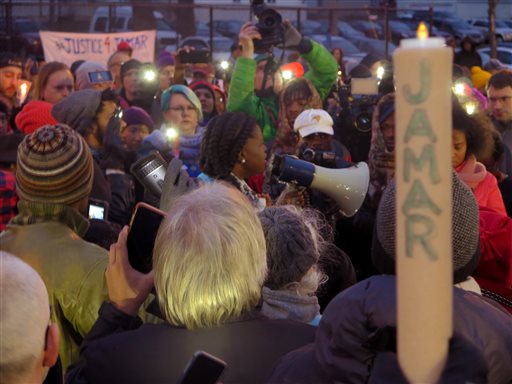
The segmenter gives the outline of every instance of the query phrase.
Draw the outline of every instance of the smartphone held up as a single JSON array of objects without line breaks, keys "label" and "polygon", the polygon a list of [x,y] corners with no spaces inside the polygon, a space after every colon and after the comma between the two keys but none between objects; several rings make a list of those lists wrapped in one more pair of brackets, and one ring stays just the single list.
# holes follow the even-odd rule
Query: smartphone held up
[{"label": "smartphone held up", "polygon": [[136,206],[131,219],[127,241],[128,256],[130,264],[133,268],[143,273],[149,273],[152,269],[152,257],[154,245],[157,233],[161,223],[165,217],[166,213],[146,203],[140,202]]}]

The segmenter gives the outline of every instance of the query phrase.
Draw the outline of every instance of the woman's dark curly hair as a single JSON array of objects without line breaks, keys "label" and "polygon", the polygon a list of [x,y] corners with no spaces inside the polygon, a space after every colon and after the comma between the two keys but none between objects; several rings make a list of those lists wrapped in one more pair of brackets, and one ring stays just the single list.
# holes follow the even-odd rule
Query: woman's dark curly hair
[{"label": "woman's dark curly hair", "polygon": [[456,99],[452,104],[452,117],[453,129],[464,133],[467,143],[466,159],[470,155],[474,155],[477,160],[485,159],[491,156],[494,148],[494,143],[493,134],[494,128],[490,119],[484,112],[480,112],[469,115]]},{"label": "woman's dark curly hair", "polygon": [[252,136],[257,125],[256,119],[242,112],[227,112],[211,119],[208,124],[201,143],[201,149],[200,166],[202,171],[209,176],[216,179],[228,179],[238,159],[239,154],[247,142],[248,138]]}]

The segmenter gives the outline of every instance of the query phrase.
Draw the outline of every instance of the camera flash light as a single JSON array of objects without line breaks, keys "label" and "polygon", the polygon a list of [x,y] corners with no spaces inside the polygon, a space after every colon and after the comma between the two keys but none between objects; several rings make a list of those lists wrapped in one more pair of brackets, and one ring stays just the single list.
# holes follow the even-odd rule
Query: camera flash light
[{"label": "camera flash light", "polygon": [[225,60],[224,60],[220,62],[220,66],[223,70],[227,70],[229,67],[229,62]]}]

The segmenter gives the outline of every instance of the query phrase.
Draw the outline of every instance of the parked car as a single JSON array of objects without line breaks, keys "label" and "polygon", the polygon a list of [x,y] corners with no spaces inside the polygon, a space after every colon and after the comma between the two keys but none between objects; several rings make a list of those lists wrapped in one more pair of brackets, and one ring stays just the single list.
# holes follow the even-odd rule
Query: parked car
[{"label": "parked car", "polygon": [[241,28],[245,21],[239,20],[213,20],[211,25],[215,31],[224,36],[228,37],[232,39],[237,39]]},{"label": "parked car", "polygon": [[[398,44],[401,39],[408,38],[416,38],[416,30],[413,31],[410,26],[405,23],[399,21],[393,20],[389,20],[388,24],[389,28],[389,36],[391,40],[394,44]],[[378,22],[384,32],[385,26],[385,22],[386,21],[382,20]]]},{"label": "parked car", "polygon": [[[212,62],[217,63],[228,59],[231,53],[230,50],[232,43],[233,45],[234,40],[223,36],[213,36]],[[193,47],[197,51],[210,51],[209,37],[199,36],[191,36],[185,38],[181,40],[179,46],[181,47],[188,46]]]},{"label": "parked car", "polygon": [[[195,25],[196,33],[195,35],[198,36],[209,37],[210,35],[210,28],[208,24],[207,23],[199,22],[196,21]],[[213,36],[222,36],[221,34],[214,30],[213,32]]]},{"label": "parked car", "polygon": [[[496,29],[496,39],[498,42],[507,41],[512,41],[512,28],[509,27],[504,23],[496,19],[495,25]],[[489,29],[489,23],[488,19],[476,18],[478,19],[470,19],[469,24],[473,26],[473,28],[481,30],[486,36],[486,41],[488,41]]]},{"label": "parked car", "polygon": [[462,40],[466,36],[470,37],[476,44],[480,44],[485,41],[485,37],[483,33],[479,30],[474,29],[466,22],[462,20],[454,19],[446,19],[440,20],[435,18],[432,23],[441,30],[451,33],[455,38],[458,41]]},{"label": "parked car", "polygon": [[[324,33],[322,27],[323,27],[321,22],[314,20],[304,19],[306,20],[301,20],[300,31],[303,35],[307,36],[311,36],[314,34]],[[293,24],[295,28],[299,29],[297,21],[293,21],[292,24]],[[325,25],[325,33],[327,33],[328,27],[328,23],[326,27]]]},{"label": "parked car", "polygon": [[[506,46],[497,46],[497,58],[510,69],[512,69],[512,44]],[[477,49],[478,53],[481,55],[483,64],[484,65],[489,61],[491,56],[490,47],[486,47]]]},{"label": "parked car", "polygon": [[376,39],[381,39],[385,36],[382,28],[378,23],[367,20],[355,20],[349,22],[354,28],[364,33],[368,37]]},{"label": "parked car", "polygon": [[39,57],[43,57],[43,52],[41,40],[38,32],[45,29],[44,25],[27,18],[13,18],[12,33],[7,33],[6,18],[0,18],[0,51],[10,51],[15,53],[22,57],[26,57],[28,55],[34,55]]},{"label": "parked car", "polygon": [[352,25],[345,21],[340,21],[337,23],[338,29],[338,31],[341,36],[347,38],[345,37],[351,36],[364,37],[365,35],[364,33],[354,28]]},{"label": "parked car", "polygon": [[[346,38],[351,42],[359,48],[363,52],[374,55],[380,58],[385,58],[385,41],[383,40],[373,39],[365,37],[356,37],[353,36]],[[388,54],[390,58],[396,47],[394,44],[388,41]]]},{"label": "parked car", "polygon": [[[165,20],[161,12],[155,10],[152,12],[155,20],[156,34],[156,42],[155,47],[157,52],[167,49],[172,51],[176,50],[178,36],[176,32]],[[133,30],[133,8],[130,6],[120,6],[115,8],[113,23],[111,29],[112,32],[124,32]],[[90,22],[89,31],[91,33],[108,33],[110,25],[109,16],[109,8],[106,6],[99,6],[96,10]]]}]

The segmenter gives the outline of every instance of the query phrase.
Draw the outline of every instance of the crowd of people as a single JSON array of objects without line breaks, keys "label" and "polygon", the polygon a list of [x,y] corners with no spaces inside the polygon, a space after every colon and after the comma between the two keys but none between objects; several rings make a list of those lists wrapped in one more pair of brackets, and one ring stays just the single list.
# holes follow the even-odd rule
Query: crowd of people
[{"label": "crowd of people", "polygon": [[[0,383],[178,383],[193,353],[203,350],[227,363],[222,383],[325,383],[408,382],[399,366],[396,350],[395,203],[395,98],[392,81],[392,63],[369,55],[351,70],[339,48],[331,52],[284,21],[282,47],[294,52],[287,58],[274,57],[271,52],[255,53],[255,43],[263,37],[253,22],[245,23],[231,49],[230,67],[221,73],[209,64],[182,63],[180,53],[161,52],[153,63],[136,60],[129,44],[121,43],[105,64],[79,60],[68,66],[59,62],[44,63],[34,75],[30,61],[5,52],[0,57]],[[511,383],[512,374],[512,73],[495,60],[484,69],[470,40],[462,40],[462,50],[454,56],[452,153],[453,333],[440,383]],[[288,156],[331,169],[352,168],[355,160],[369,163],[369,186],[363,202],[354,215],[348,218],[334,198],[310,186],[281,181],[275,165]],[[152,270],[146,274],[131,267],[129,253],[130,221],[141,201],[163,215],[151,254]],[[371,108],[371,125],[366,132],[358,128],[353,99],[347,100],[345,91],[354,77],[375,77],[379,65],[387,69]],[[157,159],[164,168],[153,189],[144,179],[157,176],[157,166],[145,167],[143,177],[132,170],[148,159]],[[90,206],[101,206],[104,216],[98,218]],[[32,85],[28,92],[20,92],[23,79]],[[292,68],[292,76],[282,76]]]}]

